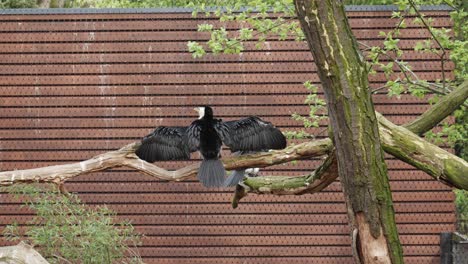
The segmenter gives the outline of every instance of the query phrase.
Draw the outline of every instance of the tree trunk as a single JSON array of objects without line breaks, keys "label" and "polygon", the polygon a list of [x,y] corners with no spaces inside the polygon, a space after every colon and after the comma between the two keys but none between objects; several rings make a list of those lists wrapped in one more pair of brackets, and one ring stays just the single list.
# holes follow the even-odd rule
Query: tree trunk
[{"label": "tree trunk", "polygon": [[353,249],[356,262],[361,263],[403,263],[402,252],[394,217],[394,212],[386,167],[382,150],[379,139],[378,124],[368,88],[368,73],[344,12],[344,7],[340,1],[300,0],[295,0],[295,5],[299,20],[319,71],[319,75],[326,97],[338,164],[338,170],[347,204],[354,244]]}]

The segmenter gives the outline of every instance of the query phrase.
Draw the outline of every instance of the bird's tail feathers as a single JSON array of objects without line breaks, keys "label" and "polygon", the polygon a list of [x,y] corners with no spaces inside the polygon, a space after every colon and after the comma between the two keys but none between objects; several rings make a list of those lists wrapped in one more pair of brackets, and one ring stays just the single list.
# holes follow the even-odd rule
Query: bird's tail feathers
[{"label": "bird's tail feathers", "polygon": [[245,170],[236,170],[231,173],[231,174],[224,182],[224,186],[227,187],[231,187],[236,185],[243,179],[245,174]]},{"label": "bird's tail feathers", "polygon": [[222,187],[225,179],[226,173],[223,164],[220,160],[216,159],[204,159],[201,164],[197,176],[200,182],[206,187]]}]

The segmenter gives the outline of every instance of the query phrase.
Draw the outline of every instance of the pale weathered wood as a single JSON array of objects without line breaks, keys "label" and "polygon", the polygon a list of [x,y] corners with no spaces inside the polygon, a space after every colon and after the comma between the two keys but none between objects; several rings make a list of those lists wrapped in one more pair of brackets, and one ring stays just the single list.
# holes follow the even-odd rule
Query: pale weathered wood
[{"label": "pale weathered wood", "polygon": [[0,264],[24,263],[31,264],[48,264],[49,262],[44,258],[36,251],[34,250],[32,246],[28,245],[23,242],[18,243],[20,244],[14,246],[0,247]]},{"label": "pale weathered wood", "polygon": [[[172,181],[180,181],[187,178],[195,176],[198,170],[199,164],[195,164],[173,171],[169,171],[142,160],[133,153],[140,143],[132,143],[118,150],[105,153],[84,161],[70,164],[59,165],[33,169],[0,172],[0,186],[6,186],[18,183],[45,182],[60,184],[71,178],[84,174],[116,167],[124,166],[133,168],[145,174],[165,180]],[[226,169],[230,170],[251,167],[265,167],[295,160],[308,158],[325,155],[332,149],[332,144],[329,138],[287,147],[286,149],[273,151],[238,157],[231,157],[222,160]]]},{"label": "pale weathered wood", "polygon": [[[133,153],[139,143],[132,143],[118,150],[105,153],[84,161],[76,163],[60,165],[31,169],[0,172],[0,186],[6,186],[17,183],[44,182],[56,183],[58,184],[76,176],[115,167],[124,166],[130,167],[151,176],[170,181],[178,181],[195,176],[199,165],[195,164],[173,171],[169,171],[139,159]],[[464,161],[452,154],[420,138],[413,134],[410,141],[404,140],[402,134],[406,134],[411,132],[390,122],[378,114],[380,135],[382,144],[385,151],[394,155],[398,158],[413,165],[439,180],[449,185],[468,190],[468,177],[457,176],[466,172],[468,168]],[[283,150],[233,157],[228,157],[223,159],[226,169],[231,170],[252,167],[265,167],[290,161],[325,155],[334,147],[330,139],[322,139],[291,146]],[[305,180],[310,174],[300,177],[283,177],[279,176],[271,177],[266,176],[262,177],[251,178],[248,185],[252,185],[248,192],[261,193],[267,193],[269,186],[276,186],[272,192],[277,195],[299,194],[301,189],[318,191],[310,186],[310,182]],[[405,150],[408,144],[413,145],[427,145],[430,151],[424,152],[412,153]],[[452,161],[457,165],[451,169],[444,170],[428,169],[435,164],[442,164],[445,159],[449,165]],[[281,191],[279,186],[286,181],[290,181],[297,189],[293,189]],[[260,188],[263,181],[266,185],[266,189]],[[437,153],[443,153],[443,155],[434,155]],[[304,186],[299,186],[302,181]]]}]

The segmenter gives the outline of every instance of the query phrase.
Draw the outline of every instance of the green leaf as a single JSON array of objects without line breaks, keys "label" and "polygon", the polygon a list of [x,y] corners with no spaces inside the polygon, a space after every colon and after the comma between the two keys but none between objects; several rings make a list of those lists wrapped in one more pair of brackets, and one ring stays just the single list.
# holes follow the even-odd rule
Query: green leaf
[{"label": "green leaf", "polygon": [[414,48],[415,51],[420,51],[426,48],[423,42],[418,41],[415,45]]},{"label": "green leaf", "polygon": [[249,40],[253,38],[253,30],[251,29],[245,28],[241,28],[239,31],[239,39],[245,41],[245,40]]},{"label": "green leaf", "polygon": [[255,45],[255,48],[258,49],[262,49],[263,47],[264,42],[262,42],[258,41]]},{"label": "green leaf", "polygon": [[[25,197],[27,205],[37,213],[25,227],[25,232],[20,235],[28,237],[31,244],[38,245],[37,249],[43,256],[56,256],[67,260],[71,263],[123,263],[125,254],[129,253],[128,257],[134,257],[138,264],[140,259],[128,245],[138,245],[139,237],[131,226],[115,222],[115,213],[109,210],[92,209],[80,203],[79,199],[75,195],[63,196],[55,186],[35,187],[36,191],[27,186],[22,191],[17,188]],[[17,229],[14,224],[4,229],[12,235]],[[56,263],[56,259],[48,259],[52,263]]]},{"label": "green leaf", "polygon": [[199,24],[198,27],[198,31],[201,32],[211,32],[213,29],[213,25],[211,24]]},{"label": "green leaf", "polygon": [[388,94],[388,96],[395,96],[399,97],[403,92],[404,91],[404,87],[402,86],[400,82],[396,81],[390,81],[392,80],[388,81],[387,81],[386,85],[389,87]]},{"label": "green leaf", "polygon": [[400,18],[401,16],[401,12],[399,12],[393,11],[391,17],[392,18]]},{"label": "green leaf", "polygon": [[382,70],[383,70],[385,75],[388,78],[392,73],[393,75],[393,64],[394,66],[393,62],[388,62],[390,63],[386,64],[381,63],[380,66]]},{"label": "green leaf", "polygon": [[401,28],[407,28],[406,21],[407,20],[402,20],[399,26]]},{"label": "green leaf", "polygon": [[203,47],[197,42],[190,41],[187,43],[188,51],[192,53],[192,57],[195,58],[200,58],[207,53],[205,51]]},{"label": "green leaf", "polygon": [[384,43],[384,47],[388,50],[397,50],[398,48],[398,42],[401,40],[397,39],[390,39],[392,38],[385,40]]}]

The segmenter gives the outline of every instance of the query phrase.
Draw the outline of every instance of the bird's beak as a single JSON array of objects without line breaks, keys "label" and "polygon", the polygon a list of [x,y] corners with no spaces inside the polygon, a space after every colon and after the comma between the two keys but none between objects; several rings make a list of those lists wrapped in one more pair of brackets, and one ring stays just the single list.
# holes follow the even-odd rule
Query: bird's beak
[{"label": "bird's beak", "polygon": [[194,110],[199,114],[200,109],[199,108],[195,108],[192,110]]}]

